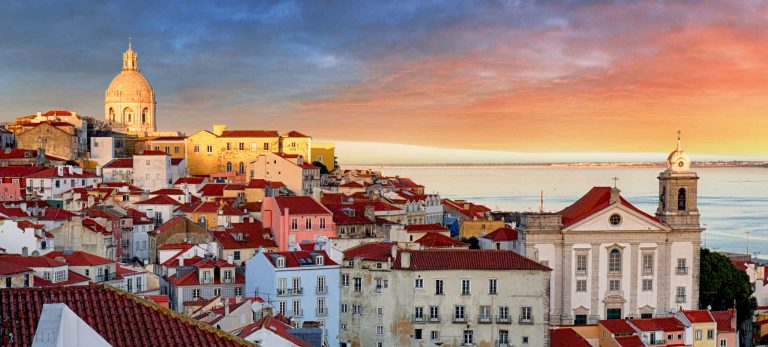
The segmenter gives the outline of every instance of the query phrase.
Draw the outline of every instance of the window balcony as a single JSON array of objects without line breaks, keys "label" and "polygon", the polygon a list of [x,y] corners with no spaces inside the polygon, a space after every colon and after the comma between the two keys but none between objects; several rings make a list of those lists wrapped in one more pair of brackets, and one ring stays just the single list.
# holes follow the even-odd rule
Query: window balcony
[{"label": "window balcony", "polygon": [[424,323],[426,320],[424,315],[419,315],[413,314],[412,317],[412,322],[417,323]]},{"label": "window balcony", "polygon": [[679,275],[687,275],[688,273],[688,267],[676,267],[676,274]]},{"label": "window balcony", "polygon": [[494,346],[495,347],[513,347],[511,343],[507,340],[496,340]]},{"label": "window balcony", "polygon": [[491,316],[489,315],[485,315],[481,314],[478,318],[478,323],[483,324],[489,324],[493,321]]},{"label": "window balcony", "polygon": [[653,273],[653,268],[643,268],[642,273],[644,275],[652,275]]},{"label": "window balcony", "polygon": [[511,318],[508,316],[497,316],[496,321],[496,323],[503,324],[510,324],[511,322]]},{"label": "window balcony", "polygon": [[290,317],[303,317],[303,309],[299,309],[297,310],[287,311],[286,315]]},{"label": "window balcony", "polygon": [[585,269],[577,269],[576,271],[576,275],[579,276],[586,276],[587,274],[587,270]]},{"label": "window balcony", "polygon": [[684,295],[677,295],[676,298],[676,303],[686,303],[686,296]]},{"label": "window balcony", "polygon": [[428,318],[428,322],[433,323],[439,323],[441,320],[439,315],[435,315],[437,316],[429,316]]},{"label": "window balcony", "polygon": [[301,287],[296,287],[294,288],[278,288],[277,291],[277,295],[280,296],[286,296],[303,295],[303,288]]},{"label": "window balcony", "polygon": [[519,320],[519,324],[525,324],[530,325],[534,323],[533,317],[520,317]]},{"label": "window balcony", "polygon": [[455,323],[466,323],[467,321],[466,316],[454,316],[452,320],[454,324]]},{"label": "window balcony", "polygon": [[316,289],[316,294],[327,294],[328,292],[328,287],[326,286],[317,286]]},{"label": "window balcony", "polygon": [[316,310],[316,315],[319,316],[324,316],[328,315],[328,308],[326,307],[318,307]]}]

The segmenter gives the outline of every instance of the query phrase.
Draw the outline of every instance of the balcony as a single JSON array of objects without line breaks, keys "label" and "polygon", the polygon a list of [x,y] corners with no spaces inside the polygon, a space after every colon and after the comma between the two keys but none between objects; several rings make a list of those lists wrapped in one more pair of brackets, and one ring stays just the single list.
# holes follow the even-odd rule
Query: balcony
[{"label": "balcony", "polygon": [[317,286],[316,289],[316,294],[327,294],[328,292],[328,287],[326,286]]},{"label": "balcony", "polygon": [[487,315],[480,314],[478,318],[478,323],[483,324],[489,324],[493,321],[491,316],[486,314]]},{"label": "balcony", "polygon": [[676,303],[686,303],[686,296],[684,295],[677,295],[676,298]]},{"label": "balcony", "polygon": [[376,286],[374,290],[374,292],[379,293],[383,292],[382,291],[382,288],[384,288],[380,286]]},{"label": "balcony", "polygon": [[295,310],[289,311],[285,314],[290,317],[303,317],[303,310],[301,309],[297,309],[299,310]]},{"label": "balcony", "polygon": [[432,316],[432,315],[428,317],[428,322],[433,323],[439,323],[441,320],[439,315],[436,315]]},{"label": "balcony", "polygon": [[328,315],[328,308],[326,307],[318,307],[316,310],[316,315],[319,316],[324,316]]},{"label": "balcony", "polygon": [[98,282],[106,282],[112,280],[114,280],[116,276],[116,273],[106,273],[104,274],[100,274],[96,276],[95,277],[95,281]]},{"label": "balcony", "polygon": [[576,271],[576,275],[579,276],[586,276],[587,274],[587,270],[585,269],[577,269]]},{"label": "balcony", "polygon": [[496,321],[496,323],[503,324],[510,324],[511,322],[511,318],[508,316],[497,316]]},{"label": "balcony", "polygon": [[494,347],[513,347],[508,340],[496,340],[494,344]]},{"label": "balcony", "polygon": [[679,275],[687,275],[688,273],[688,267],[676,267],[676,274]]},{"label": "balcony", "polygon": [[426,320],[424,315],[420,315],[414,314],[412,316],[412,322],[417,323],[424,323],[425,321]]},{"label": "balcony", "polygon": [[301,287],[296,287],[294,288],[278,288],[277,291],[277,295],[280,296],[286,296],[303,295],[303,288]]},{"label": "balcony", "polygon": [[642,273],[644,275],[652,275],[653,273],[653,268],[643,268]]},{"label": "balcony", "polygon": [[467,321],[466,316],[454,316],[452,320],[454,324],[455,323],[466,323]]},{"label": "balcony", "polygon": [[533,317],[520,317],[519,320],[519,324],[530,325],[534,323]]}]

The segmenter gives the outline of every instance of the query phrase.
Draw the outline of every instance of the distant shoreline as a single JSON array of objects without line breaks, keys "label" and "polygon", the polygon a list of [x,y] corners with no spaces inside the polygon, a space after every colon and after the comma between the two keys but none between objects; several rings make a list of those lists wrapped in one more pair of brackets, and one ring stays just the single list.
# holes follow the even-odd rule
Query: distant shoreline
[{"label": "distant shoreline", "polygon": [[[342,168],[375,169],[385,168],[392,169],[463,169],[467,168],[480,169],[486,168],[505,169],[543,169],[576,168],[590,169],[601,168],[662,168],[667,165],[664,163],[659,163],[639,162],[635,163],[621,162],[614,163],[604,162],[580,162],[578,163],[536,163],[470,164],[466,163],[444,164],[355,164],[341,165]],[[692,167],[697,168],[768,168],[768,162],[740,161],[705,161],[703,162],[692,162]]]}]

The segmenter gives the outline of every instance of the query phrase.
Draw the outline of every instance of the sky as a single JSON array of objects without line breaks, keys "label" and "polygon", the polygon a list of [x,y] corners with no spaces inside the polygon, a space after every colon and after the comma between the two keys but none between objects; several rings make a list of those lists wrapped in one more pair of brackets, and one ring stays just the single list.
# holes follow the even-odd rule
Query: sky
[{"label": "sky", "polygon": [[203,1],[60,2],[12,1],[0,3],[0,121],[51,109],[66,109],[102,118],[104,90],[119,71],[129,36],[139,56],[139,68],[156,90],[158,129],[193,133],[219,123],[242,129],[298,130],[318,140],[336,140],[342,163],[499,162],[662,160],[675,147],[676,130],[682,130],[684,147],[693,160],[728,159],[768,160],[768,1],[617,1],[346,1],[265,2]]}]

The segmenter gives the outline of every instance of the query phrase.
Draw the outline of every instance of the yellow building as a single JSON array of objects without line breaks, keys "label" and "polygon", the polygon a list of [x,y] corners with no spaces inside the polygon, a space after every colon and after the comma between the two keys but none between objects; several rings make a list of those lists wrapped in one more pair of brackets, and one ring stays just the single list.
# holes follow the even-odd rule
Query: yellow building
[{"label": "yellow building", "polygon": [[685,325],[690,326],[693,333],[692,347],[717,347],[717,334],[718,330],[716,321],[708,310],[683,310],[676,313],[675,317]]},{"label": "yellow building", "polygon": [[143,150],[150,150],[163,151],[168,154],[173,158],[180,159],[185,158],[186,152],[186,136],[163,136],[159,137],[147,138],[144,141]]},{"label": "yellow building", "polygon": [[295,131],[291,131],[280,136],[280,149],[284,154],[301,155],[309,161],[312,146],[311,137]]},{"label": "yellow building", "polygon": [[329,172],[335,170],[335,144],[328,142],[315,142],[311,144],[311,162],[315,162],[318,161],[325,165]]}]

